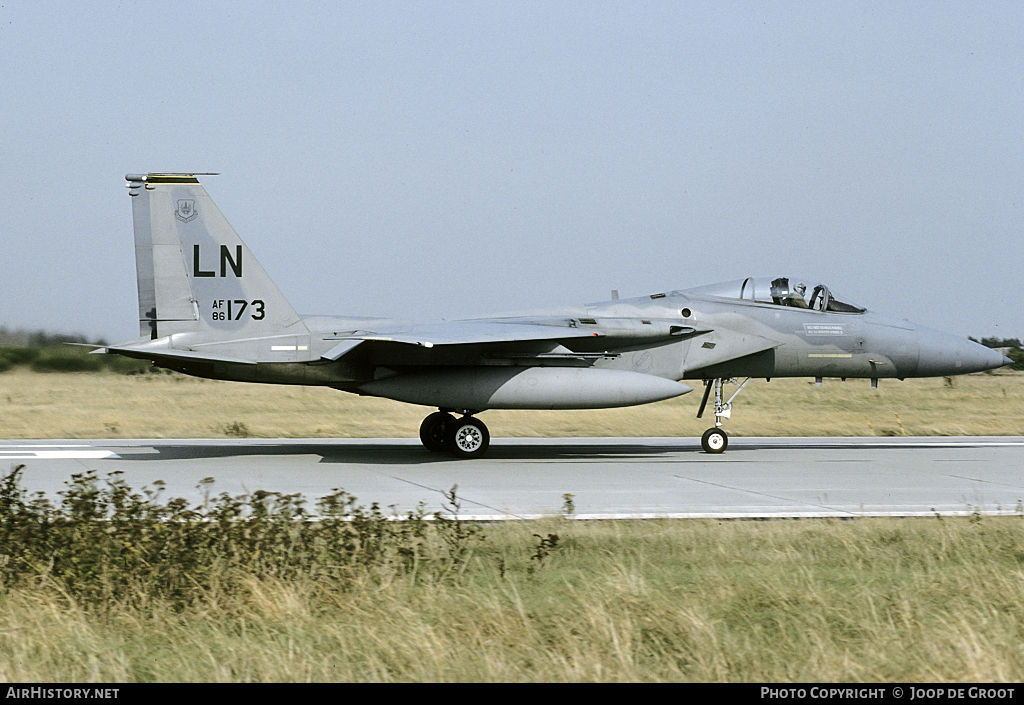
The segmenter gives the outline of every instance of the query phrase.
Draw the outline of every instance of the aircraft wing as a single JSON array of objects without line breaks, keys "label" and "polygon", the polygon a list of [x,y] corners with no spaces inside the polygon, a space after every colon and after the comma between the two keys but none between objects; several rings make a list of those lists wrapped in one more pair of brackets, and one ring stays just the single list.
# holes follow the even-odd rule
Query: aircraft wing
[{"label": "aircraft wing", "polygon": [[615,342],[638,343],[681,336],[698,332],[695,328],[655,321],[644,323],[637,319],[589,318],[567,319],[496,319],[443,322],[408,326],[389,331],[354,331],[350,334],[342,334],[326,339],[340,342],[321,357],[325,360],[337,360],[366,341],[373,341],[425,347],[533,342],[540,341],[569,341],[575,339],[610,338]]}]

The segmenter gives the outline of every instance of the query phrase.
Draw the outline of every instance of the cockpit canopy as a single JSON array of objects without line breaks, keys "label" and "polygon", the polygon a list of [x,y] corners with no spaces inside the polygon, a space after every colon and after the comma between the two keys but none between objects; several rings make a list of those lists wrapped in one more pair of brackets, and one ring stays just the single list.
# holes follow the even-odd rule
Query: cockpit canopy
[{"label": "cockpit canopy", "polygon": [[727,298],[741,299],[763,303],[825,312],[850,313],[863,313],[865,309],[839,299],[823,284],[817,284],[812,287],[806,284],[814,279],[796,277],[749,277],[745,279],[688,289],[686,293]]}]

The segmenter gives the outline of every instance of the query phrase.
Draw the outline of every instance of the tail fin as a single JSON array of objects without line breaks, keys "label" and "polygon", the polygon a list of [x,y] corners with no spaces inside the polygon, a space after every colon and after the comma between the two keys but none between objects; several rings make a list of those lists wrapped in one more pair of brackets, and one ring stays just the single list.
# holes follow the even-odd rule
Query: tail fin
[{"label": "tail fin", "polygon": [[140,335],[154,339],[184,332],[209,333],[213,339],[232,339],[307,332],[305,325],[210,198],[194,174],[130,174],[126,176],[132,198],[139,297]]}]

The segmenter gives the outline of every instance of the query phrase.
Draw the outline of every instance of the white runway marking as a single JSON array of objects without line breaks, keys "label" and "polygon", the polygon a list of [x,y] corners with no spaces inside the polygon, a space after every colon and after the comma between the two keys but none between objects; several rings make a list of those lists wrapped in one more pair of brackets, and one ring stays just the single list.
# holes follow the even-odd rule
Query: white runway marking
[{"label": "white runway marking", "polygon": [[96,450],[93,445],[75,445],[71,446],[59,445],[0,445],[0,460],[31,459],[112,459],[120,457],[110,450]]}]

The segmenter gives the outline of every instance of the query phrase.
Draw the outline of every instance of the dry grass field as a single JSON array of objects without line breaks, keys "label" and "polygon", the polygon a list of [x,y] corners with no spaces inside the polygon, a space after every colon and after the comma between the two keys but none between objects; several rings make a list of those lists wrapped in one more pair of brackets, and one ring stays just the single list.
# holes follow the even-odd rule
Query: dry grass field
[{"label": "dry grass field", "polygon": [[[155,438],[248,436],[259,437],[416,437],[420,421],[431,409],[379,399],[363,398],[325,388],[275,386],[214,381],[169,374],[120,375],[107,372],[42,374],[16,368],[0,375],[0,437],[12,439],[37,438]],[[1024,372],[998,371],[948,379],[881,380],[876,391],[864,380],[826,380],[820,389],[807,379],[752,380],[734,402],[733,416],[725,425],[732,436],[767,436],[1018,435],[1024,432]],[[564,437],[605,436],[696,437],[715,421],[709,410],[703,419],[695,418],[702,390],[698,387],[693,393],[668,401],[633,408],[587,411],[489,411],[482,415],[494,437]]]}]

